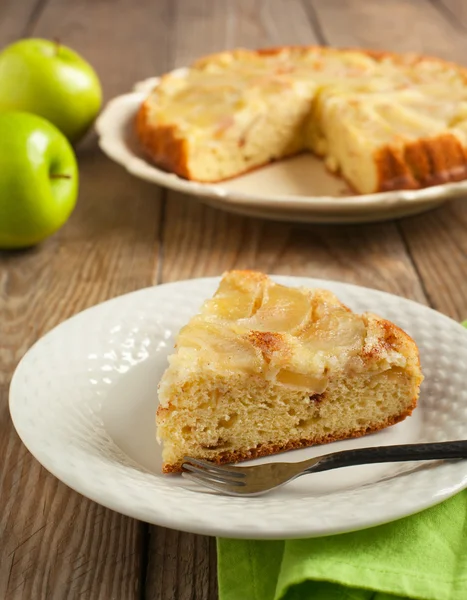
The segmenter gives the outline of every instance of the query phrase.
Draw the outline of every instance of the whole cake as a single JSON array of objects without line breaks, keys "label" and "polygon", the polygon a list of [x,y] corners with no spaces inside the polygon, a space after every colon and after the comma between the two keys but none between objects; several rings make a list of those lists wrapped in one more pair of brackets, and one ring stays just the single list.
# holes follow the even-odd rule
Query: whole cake
[{"label": "whole cake", "polygon": [[231,178],[273,161],[305,151],[310,151],[322,157],[330,170],[342,175],[355,192],[363,194],[394,189],[414,189],[467,178],[467,78],[465,68],[440,60],[421,56],[316,47],[285,47],[260,51],[238,50],[211,55],[196,62],[184,72],[166,74],[139,109],[136,122],[137,134],[147,154],[157,166],[188,179],[204,182],[214,182]]},{"label": "whole cake", "polygon": [[291,288],[274,283],[267,275],[249,271],[233,271],[225,274],[216,293],[179,333],[174,354],[169,357],[169,365],[159,385],[159,407],[157,411],[157,435],[163,446],[163,472],[181,471],[184,456],[197,457],[220,463],[235,462],[291,449],[356,437],[385,428],[402,420],[415,408],[422,379],[417,346],[409,336],[392,323],[372,314],[355,315],[329,291],[313,289]]}]

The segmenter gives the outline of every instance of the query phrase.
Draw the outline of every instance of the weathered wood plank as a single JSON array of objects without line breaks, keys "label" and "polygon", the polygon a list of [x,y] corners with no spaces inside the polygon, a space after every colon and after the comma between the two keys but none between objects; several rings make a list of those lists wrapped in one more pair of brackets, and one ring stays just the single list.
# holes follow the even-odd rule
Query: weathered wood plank
[{"label": "weathered wood plank", "polygon": [[146,598],[153,600],[217,600],[216,552],[215,539],[203,536],[189,534],[158,527],[150,527],[149,560],[147,576]]},{"label": "weathered wood plank", "polygon": [[464,48],[464,56],[467,49],[467,37],[444,18],[429,0],[387,0],[383,2],[368,2],[364,0],[349,0],[345,2],[338,0],[304,0],[305,4],[314,9],[327,42],[331,45],[346,47],[363,47],[401,52],[417,52],[453,60],[452,47]]},{"label": "weathered wood plank", "polygon": [[467,6],[464,0],[431,0],[434,6],[453,26],[455,28],[461,31],[467,31]]},{"label": "weathered wood plank", "polygon": [[22,36],[27,35],[34,25],[46,5],[47,0],[24,0],[20,2],[16,0],[3,0],[0,4],[0,49]]},{"label": "weathered wood plank", "polygon": [[[0,452],[7,469],[0,471],[0,554],[0,598],[28,598],[53,600],[96,598],[135,599],[142,596],[144,525],[101,507],[77,494],[46,473],[24,448],[14,432],[8,415],[7,400],[9,380],[14,367],[26,349],[43,333],[79,310],[113,296],[151,284],[156,278],[159,256],[160,190],[132,178],[99,151],[93,135],[79,150],[81,185],[79,203],[69,222],[62,230],[39,247],[27,252],[2,253],[0,270],[0,321],[2,329],[0,371]],[[52,0],[37,17],[32,33],[37,36],[59,39],[83,54],[96,68],[101,77],[106,97],[125,90],[138,79],[165,69],[167,46],[165,22],[168,2],[120,2],[117,9],[107,2]],[[19,12],[19,3],[15,3],[14,11]]]},{"label": "weathered wood plank", "polygon": [[444,207],[421,216],[417,219],[413,218],[402,221],[401,226],[403,234],[407,241],[407,245],[418,272],[422,280],[424,289],[431,305],[436,309],[458,320],[467,320],[467,241],[465,233],[467,229],[467,202],[463,199],[448,204]]},{"label": "weathered wood plank", "polygon": [[255,268],[268,272],[336,279],[393,292],[424,302],[424,295],[415,271],[406,254],[405,248],[393,224],[383,223],[364,226],[311,226],[277,223],[233,216],[179,196],[166,208],[165,239],[165,250],[162,279],[168,281],[210,275],[218,275],[225,270],[233,268]]},{"label": "weathered wood plank", "polygon": [[171,67],[185,66],[195,59],[210,53],[241,46],[251,48],[289,44],[312,44],[318,42],[308,22],[306,13],[300,0],[288,0],[286,6],[283,0],[237,0],[233,2],[226,0],[173,0],[171,7],[172,16],[170,49]]}]

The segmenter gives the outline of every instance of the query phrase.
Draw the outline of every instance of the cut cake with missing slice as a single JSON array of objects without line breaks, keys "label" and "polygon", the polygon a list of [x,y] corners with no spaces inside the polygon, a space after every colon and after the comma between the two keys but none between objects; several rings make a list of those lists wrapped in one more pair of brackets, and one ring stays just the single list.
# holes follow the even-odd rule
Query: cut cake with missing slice
[{"label": "cut cake with missing slice", "polygon": [[463,67],[430,57],[361,50],[295,46],[254,51],[240,49],[211,55],[197,61],[188,69],[165,74],[141,105],[136,118],[136,132],[145,153],[159,167],[187,179],[202,182],[216,182],[235,177],[274,161],[308,151],[322,157],[328,169],[342,176],[354,191],[361,194],[403,189],[415,189],[467,178],[467,70]]},{"label": "cut cake with missing slice", "polygon": [[188,456],[207,459],[218,464],[236,462],[298,448],[361,436],[395,424],[411,414],[416,405],[422,378],[418,350],[414,341],[394,324],[370,313],[358,315],[347,308],[330,291],[287,287],[274,283],[267,275],[250,271],[233,271],[225,274],[216,293],[179,333],[174,353],[159,385],[159,407],[157,413],[157,436],[163,443],[163,472],[181,472],[183,457]]}]

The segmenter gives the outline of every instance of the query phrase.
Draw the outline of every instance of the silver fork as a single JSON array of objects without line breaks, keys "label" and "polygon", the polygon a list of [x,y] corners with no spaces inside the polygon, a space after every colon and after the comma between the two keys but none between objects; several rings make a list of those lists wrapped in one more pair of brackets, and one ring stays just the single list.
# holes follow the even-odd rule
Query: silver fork
[{"label": "silver fork", "polygon": [[219,466],[207,461],[189,457],[184,458],[183,469],[183,476],[204,486],[231,496],[256,496],[266,493],[287,483],[303,475],[349,466],[375,463],[467,458],[467,440],[443,442],[386,446],[353,449],[328,454],[297,463],[274,462],[253,466],[236,467],[232,466]]}]

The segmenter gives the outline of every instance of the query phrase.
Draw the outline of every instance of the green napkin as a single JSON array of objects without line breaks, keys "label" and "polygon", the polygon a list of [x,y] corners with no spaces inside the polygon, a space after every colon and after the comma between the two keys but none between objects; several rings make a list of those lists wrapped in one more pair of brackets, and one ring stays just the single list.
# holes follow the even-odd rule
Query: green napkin
[{"label": "green napkin", "polygon": [[218,558],[219,600],[460,600],[467,600],[467,490],[446,501],[421,513],[388,524],[357,532],[321,538],[279,541],[262,541],[217,539]]}]

